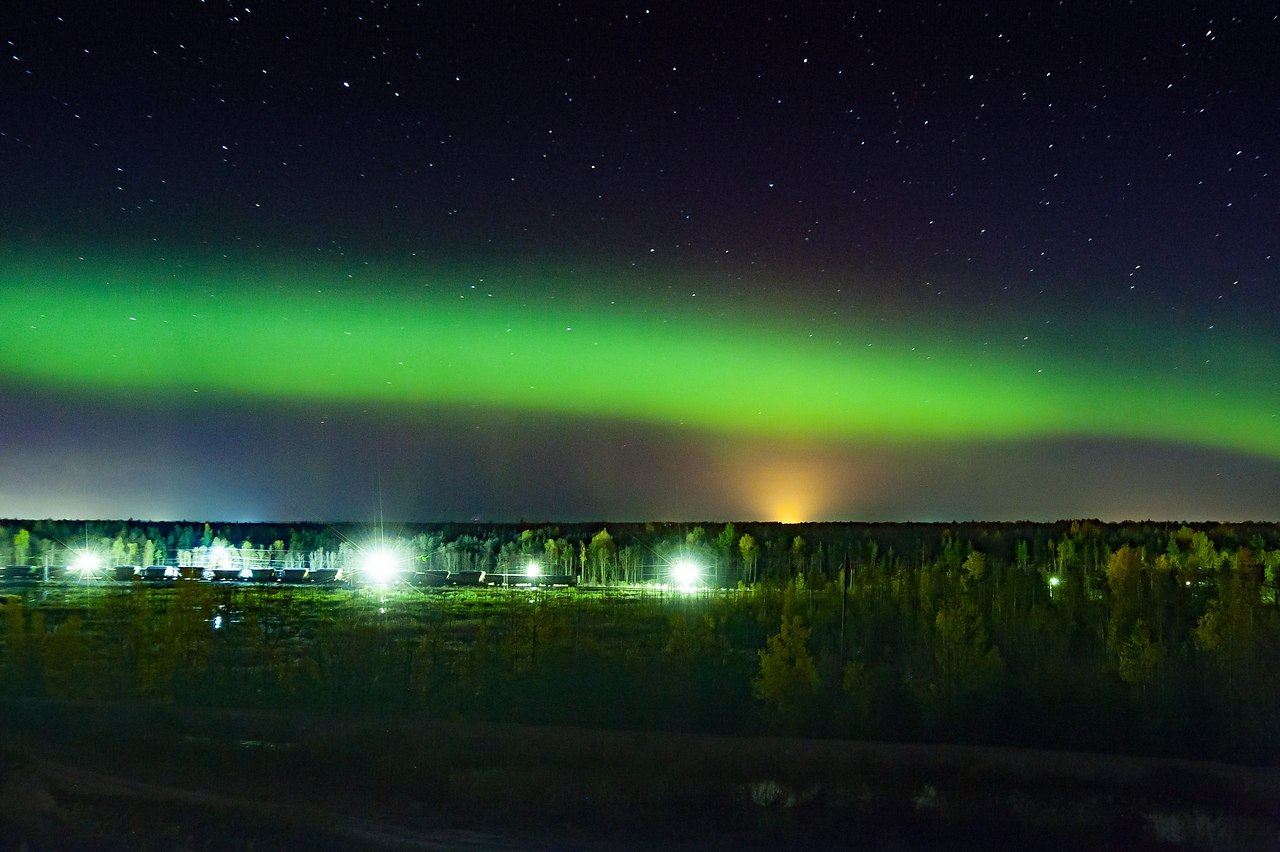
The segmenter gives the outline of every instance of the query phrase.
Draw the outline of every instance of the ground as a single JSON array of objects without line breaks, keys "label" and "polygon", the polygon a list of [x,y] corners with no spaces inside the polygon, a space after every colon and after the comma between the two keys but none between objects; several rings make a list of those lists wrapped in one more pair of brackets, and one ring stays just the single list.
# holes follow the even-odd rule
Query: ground
[{"label": "ground", "polygon": [[543,849],[867,848],[872,849],[1280,849],[1280,817],[1274,805],[1280,769],[1036,750],[616,731],[395,717],[378,714],[292,715],[118,704],[10,700],[1,709],[0,823],[6,847],[32,850]]}]

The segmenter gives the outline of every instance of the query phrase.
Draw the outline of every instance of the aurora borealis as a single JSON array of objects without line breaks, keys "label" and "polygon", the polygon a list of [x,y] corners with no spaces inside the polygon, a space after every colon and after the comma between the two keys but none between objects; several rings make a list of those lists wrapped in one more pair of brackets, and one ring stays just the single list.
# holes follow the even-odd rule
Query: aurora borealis
[{"label": "aurora borealis", "polygon": [[[32,315],[32,324],[11,336],[0,364],[6,374],[70,392],[202,393],[260,405],[278,401],[491,407],[502,410],[686,425],[714,434],[782,439],[883,439],[921,441],[1098,436],[1170,441],[1242,451],[1280,460],[1280,427],[1272,404],[1244,394],[1223,394],[1209,378],[1174,381],[1153,365],[1139,363],[1124,383],[1106,381],[1117,371],[1111,357],[1037,358],[970,340],[918,347],[869,329],[873,321],[857,318],[824,326],[789,323],[775,312],[766,325],[741,311],[710,316],[692,310],[627,308],[601,298],[567,307],[498,295],[510,285],[490,275],[481,291],[466,283],[474,278],[404,278],[353,287],[332,274],[279,282],[253,276],[247,288],[206,275],[148,281],[147,273],[123,268],[104,285],[64,272],[10,291],[0,308],[8,316]],[[1269,376],[1240,362],[1241,378],[1262,384]]]},{"label": "aurora borealis", "polygon": [[[1249,23],[1118,16],[1153,40],[1145,54],[1097,55],[1092,24],[1065,13],[1006,23],[1021,45],[1001,60],[981,47],[987,22],[950,37],[930,11],[921,18],[945,45],[905,45],[889,22],[866,10],[831,23],[832,9],[737,23],[669,8],[568,16],[549,8],[473,23],[462,14],[327,9],[319,26],[290,13],[181,9],[165,21],[35,16],[16,29],[3,153],[11,182],[0,262],[1,516],[359,519],[380,510],[400,519],[918,519],[1059,517],[1275,519],[1280,491],[1280,337],[1275,330],[1275,155],[1265,146],[1275,109],[1238,120],[1259,91],[1245,75]],[[619,34],[634,15],[665,20],[657,34]],[[632,103],[613,96],[639,84],[649,95]]]}]

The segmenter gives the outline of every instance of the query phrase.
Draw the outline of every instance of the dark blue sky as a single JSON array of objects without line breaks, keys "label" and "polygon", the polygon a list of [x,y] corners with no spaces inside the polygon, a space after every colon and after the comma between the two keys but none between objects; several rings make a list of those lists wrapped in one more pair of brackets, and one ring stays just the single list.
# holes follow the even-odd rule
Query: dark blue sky
[{"label": "dark blue sky", "polygon": [[[1280,409],[1280,374],[1258,363],[1280,352],[1276,255],[1280,244],[1278,14],[1265,3],[875,4],[797,3],[766,11],[713,4],[372,4],[250,3],[172,2],[144,14],[127,5],[9,4],[0,14],[6,56],[0,70],[0,221],[6,288],[26,287],[20,269],[107,255],[148,264],[224,260],[239,280],[256,270],[331,261],[605,270],[621,293],[660,301],[693,280],[723,304],[764,301],[801,320],[868,311],[924,340],[970,340],[984,328],[1032,329],[1057,364],[1115,353],[1117,382],[1196,364],[1197,378],[1169,407],[1214,406],[1214,386]],[[91,400],[0,374],[7,395],[0,407],[0,514],[362,518],[378,491],[404,519],[554,517],[730,517],[761,510],[736,491],[733,458],[849,472],[814,513],[871,520],[1057,516],[1279,517],[1280,451],[1261,455],[1100,435],[1030,436],[1019,445],[958,443],[926,452],[859,439],[766,445],[570,415],[513,416],[500,438],[484,439],[465,416],[428,407],[389,412],[330,406],[343,427],[321,440],[308,430],[320,411],[246,404],[192,418],[175,399],[127,397],[99,387]],[[567,276],[557,298],[601,297],[580,277]],[[529,477],[489,463],[495,456],[537,460]],[[530,275],[530,298],[541,297],[547,275]]]}]

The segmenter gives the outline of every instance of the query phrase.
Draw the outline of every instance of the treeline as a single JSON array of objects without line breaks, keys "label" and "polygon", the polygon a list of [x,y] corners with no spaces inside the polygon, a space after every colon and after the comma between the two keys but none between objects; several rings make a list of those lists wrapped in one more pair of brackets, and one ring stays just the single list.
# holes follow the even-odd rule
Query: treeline
[{"label": "treeline", "polygon": [[[1061,570],[1068,564],[1081,566],[1093,579],[1101,576],[1112,553],[1126,545],[1152,561],[1163,553],[1171,567],[1211,571],[1233,561],[1246,548],[1272,583],[1280,552],[1280,525],[1260,523],[1189,525],[1147,522],[1110,524],[1086,520],[1043,523],[896,524],[822,523],[791,525],[772,523],[719,524],[655,523],[401,525],[377,533],[377,538],[398,541],[422,560],[421,568],[457,571],[506,570],[537,560],[548,572],[577,575],[587,584],[662,582],[665,568],[675,560],[688,557],[702,567],[704,585],[726,587],[763,581],[784,582],[800,574],[819,582],[835,578],[843,569],[882,564],[892,571],[924,568],[938,563],[957,564],[971,552],[980,552],[990,565],[1013,565],[1023,570]],[[258,555],[280,564],[301,566],[340,563],[376,537],[369,524],[208,524],[102,521],[0,520],[0,565],[67,564],[77,550],[91,549],[111,564],[184,564],[216,545]]]},{"label": "treeline", "polygon": [[1280,552],[1245,546],[1219,551],[1203,532],[1175,533],[1158,552],[1124,543],[1096,561],[1069,538],[1055,544],[1048,562],[996,561],[980,551],[953,552],[912,571],[877,560],[855,567],[832,594],[832,583],[810,594],[799,576],[780,588],[764,588],[756,603],[773,599],[779,612],[779,630],[768,639],[752,686],[765,714],[779,730],[831,733],[832,726],[855,737],[956,741],[1270,761],[1280,754],[1280,730],[1274,712],[1280,705],[1280,611],[1274,574]]}]

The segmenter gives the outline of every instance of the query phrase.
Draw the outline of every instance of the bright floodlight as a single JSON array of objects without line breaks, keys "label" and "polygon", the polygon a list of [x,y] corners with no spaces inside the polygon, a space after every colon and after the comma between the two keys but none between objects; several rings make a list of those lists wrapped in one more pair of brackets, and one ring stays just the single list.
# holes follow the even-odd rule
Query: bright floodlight
[{"label": "bright floodlight", "polygon": [[538,578],[541,574],[541,566],[536,562],[529,562],[525,568],[525,573],[528,578]]},{"label": "bright floodlight", "polygon": [[364,574],[369,581],[377,585],[386,585],[394,581],[396,577],[403,569],[403,557],[393,549],[386,547],[376,547],[365,551],[362,555],[362,569]]},{"label": "bright floodlight", "polygon": [[690,591],[696,586],[701,572],[697,563],[687,558],[681,558],[671,565],[671,579],[678,588],[684,591]]},{"label": "bright floodlight", "polygon": [[226,547],[219,544],[210,548],[209,555],[211,561],[215,567],[227,569],[230,565],[230,555]]},{"label": "bright floodlight", "polygon": [[1057,587],[1061,583],[1061,579],[1056,576],[1051,576],[1049,579],[1049,585],[1052,587]]},{"label": "bright floodlight", "polygon": [[82,552],[77,555],[72,566],[75,571],[86,577],[98,571],[101,566],[101,562],[97,555],[90,552]]}]

